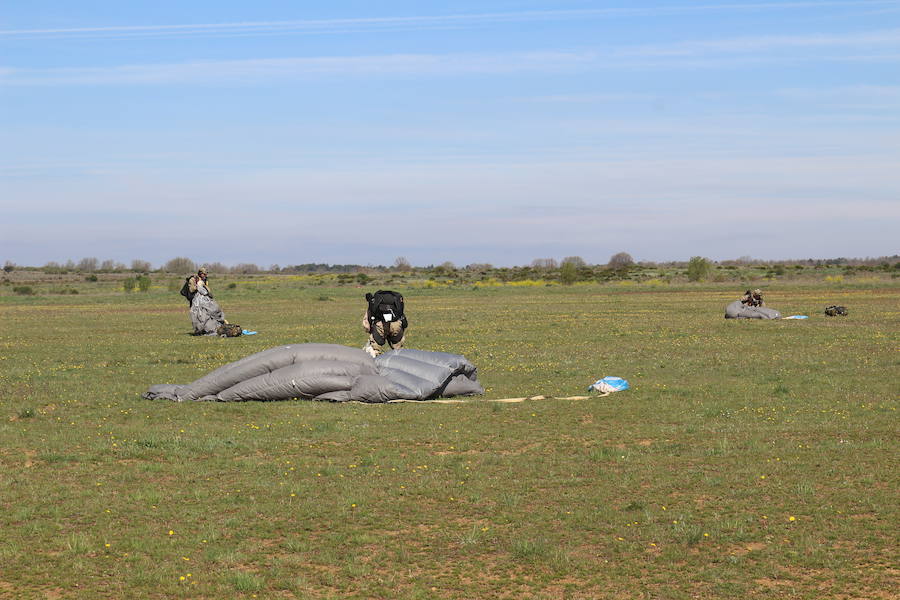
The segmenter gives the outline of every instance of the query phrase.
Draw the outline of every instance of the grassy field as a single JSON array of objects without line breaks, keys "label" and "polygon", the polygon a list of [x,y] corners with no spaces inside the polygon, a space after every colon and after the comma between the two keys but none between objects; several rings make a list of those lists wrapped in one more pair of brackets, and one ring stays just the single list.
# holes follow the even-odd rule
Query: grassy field
[{"label": "grassy field", "polygon": [[[274,345],[326,341],[362,347],[363,288],[306,286],[301,278],[271,277],[216,288],[227,317],[260,335],[231,339],[190,337],[186,303],[175,292],[155,287],[146,293],[123,294],[120,287],[81,287],[79,294],[0,297],[0,598],[665,598],[898,598],[898,399],[900,395],[900,282],[885,280],[849,283],[778,283],[767,288],[767,302],[785,314],[809,314],[807,321],[737,322],[722,319],[724,305],[744,292],[735,285],[655,285],[501,286],[483,289],[405,289],[410,347],[463,353],[476,364],[487,395],[462,404],[174,403],[139,398],[151,383],[188,383],[215,367]],[[627,378],[633,389],[603,398],[564,401],[606,374]],[[485,400],[539,394],[552,398],[505,405]],[[834,302],[849,307],[849,317],[827,318],[821,310]]]}]

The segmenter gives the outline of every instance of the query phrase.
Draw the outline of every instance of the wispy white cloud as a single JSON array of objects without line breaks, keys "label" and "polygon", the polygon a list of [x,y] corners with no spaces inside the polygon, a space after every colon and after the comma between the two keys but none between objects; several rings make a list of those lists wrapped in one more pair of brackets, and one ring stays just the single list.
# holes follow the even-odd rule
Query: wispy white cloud
[{"label": "wispy white cloud", "polygon": [[[856,85],[827,88],[788,88],[775,91],[775,95],[788,100],[813,105],[844,109],[853,109],[884,110],[892,112],[900,116],[900,86],[880,85]],[[878,118],[885,118],[882,112]],[[869,118],[876,118],[873,114]]]},{"label": "wispy white cloud", "polygon": [[562,94],[557,94],[541,96],[536,96],[517,99],[523,102],[576,104],[587,103],[608,103],[631,102],[649,102],[658,99],[659,95],[640,93],[616,92],[598,92],[594,93]]},{"label": "wispy white cloud", "polygon": [[569,69],[594,63],[598,59],[594,53],[561,52],[535,52],[499,54],[401,54],[341,57],[304,57],[205,61],[148,65],[138,64],[102,67],[35,69],[0,68],[0,85],[147,84],[235,82],[254,82],[315,75],[363,75],[370,76],[428,74],[483,74],[531,71],[547,72]]},{"label": "wispy white cloud", "polygon": [[68,28],[41,28],[0,30],[0,38],[55,38],[66,37],[89,38],[119,38],[165,36],[199,36],[317,34],[374,31],[419,30],[475,27],[500,23],[614,18],[657,17],[681,14],[761,11],[780,11],[831,8],[874,9],[900,7],[900,0],[810,0],[806,1],[725,3],[714,3],[687,5],[531,11],[385,17],[370,17],[310,20],[293,20],[151,25],[95,26]]},{"label": "wispy white cloud", "polygon": [[[230,60],[201,60],[181,63],[133,64],[103,67],[28,68],[0,67],[0,86],[77,85],[207,83],[254,83],[324,75],[366,76],[451,75],[571,72],[602,69],[729,68],[777,63],[797,64],[813,60],[820,62],[900,62],[900,52],[806,56],[786,54],[723,56],[699,56],[701,48],[707,52],[754,47],[773,49],[780,44],[787,45],[843,46],[871,44],[873,40],[900,45],[900,29],[890,33],[810,39],[782,38],[690,43],[666,47],[621,48],[617,50],[547,51],[504,53],[388,54],[384,55],[265,58]],[[571,102],[580,101],[575,97],[568,97]]]},{"label": "wispy white cloud", "polygon": [[855,85],[851,86],[842,86],[827,88],[785,88],[775,92],[784,96],[805,99],[814,97],[840,99],[853,98],[857,99],[864,98],[883,100],[897,100],[900,110],[900,85]]},{"label": "wispy white cloud", "polygon": [[852,47],[869,48],[900,45],[900,29],[887,29],[889,30],[868,31],[840,34],[811,34],[789,35],[750,36],[712,40],[699,40],[660,45],[644,45],[623,48],[617,51],[618,55],[628,57],[675,57],[730,53],[739,54],[756,54],[787,49],[803,49],[844,48]]}]

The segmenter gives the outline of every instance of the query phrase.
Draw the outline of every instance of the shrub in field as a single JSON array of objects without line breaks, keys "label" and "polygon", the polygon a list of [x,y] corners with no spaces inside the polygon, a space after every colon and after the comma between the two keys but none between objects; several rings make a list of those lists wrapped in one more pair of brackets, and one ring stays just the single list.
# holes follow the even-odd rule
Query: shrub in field
[{"label": "shrub in field", "polygon": [[85,281],[94,282],[98,281],[98,278],[96,274],[91,274],[85,277]]},{"label": "shrub in field", "polygon": [[14,286],[12,289],[15,294],[22,295],[34,295],[35,293],[34,289],[30,286]]},{"label": "shrub in field", "polygon": [[184,257],[176,257],[166,262],[163,267],[163,271],[171,273],[189,273],[196,270],[196,264],[191,259]]},{"label": "shrub in field", "polygon": [[634,260],[630,254],[626,252],[620,252],[610,257],[607,267],[611,269],[620,269],[629,267],[634,264]]},{"label": "shrub in field", "polygon": [[132,292],[135,288],[136,284],[136,279],[131,277],[130,277],[123,280],[123,287],[124,291],[128,293]]},{"label": "shrub in field", "polygon": [[99,262],[97,258],[91,257],[87,257],[80,260],[77,266],[77,269],[82,272],[86,271],[88,272],[97,270]]},{"label": "shrub in field", "polygon": [[138,288],[142,293],[148,291],[151,285],[151,278],[146,275],[142,275],[137,277],[136,281]]},{"label": "shrub in field", "polygon": [[131,260],[131,270],[135,272],[149,272],[152,268],[150,262],[138,259]]},{"label": "shrub in field", "polygon": [[687,276],[690,281],[699,281],[708,277],[712,270],[712,262],[704,257],[696,256],[690,259],[687,270]]},{"label": "shrub in field", "polygon": [[572,285],[578,278],[578,266],[575,261],[573,261],[566,259],[560,268],[560,282],[565,285]]}]

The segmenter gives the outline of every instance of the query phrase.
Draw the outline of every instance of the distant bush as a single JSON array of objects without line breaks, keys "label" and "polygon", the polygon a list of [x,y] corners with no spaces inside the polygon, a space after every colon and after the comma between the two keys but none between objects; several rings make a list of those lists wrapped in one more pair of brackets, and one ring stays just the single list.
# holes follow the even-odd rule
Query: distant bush
[{"label": "distant bush", "polygon": [[22,295],[35,295],[35,290],[30,286],[14,286],[12,289],[15,294]]},{"label": "distant bush", "polygon": [[84,272],[88,272],[97,270],[99,262],[97,258],[91,257],[87,257],[80,260],[77,266],[77,270]]},{"label": "distant bush", "polygon": [[94,282],[98,281],[98,276],[95,274],[91,274],[87,276],[86,275],[85,280],[90,282]]},{"label": "distant bush", "polygon": [[230,269],[231,273],[244,274],[256,274],[260,272],[260,268],[256,264],[250,263],[241,263],[236,265]]},{"label": "distant bush", "polygon": [[630,254],[626,252],[620,252],[610,257],[607,267],[611,269],[619,269],[628,267],[634,264],[634,260]]},{"label": "distant bush", "polygon": [[703,257],[695,256],[690,259],[686,273],[689,280],[692,281],[699,281],[709,277],[713,266],[710,260]]},{"label": "distant bush", "polygon": [[151,278],[146,275],[142,275],[137,277],[136,281],[138,288],[141,292],[146,292],[150,289],[151,283]]},{"label": "distant bush", "polygon": [[237,283],[233,282],[232,282],[227,285],[227,289],[234,289],[237,287]]},{"label": "distant bush", "polygon": [[166,262],[163,267],[163,271],[171,273],[190,273],[196,270],[196,264],[191,259],[184,257],[176,257]]},{"label": "distant bush", "polygon": [[578,278],[578,265],[573,261],[564,261],[560,269],[560,282],[564,285],[572,285]]},{"label": "distant bush", "polygon": [[136,278],[130,277],[123,280],[123,288],[126,293],[130,293],[134,290],[137,283]]},{"label": "distant bush", "polygon": [[135,272],[149,272],[151,269],[151,264],[147,261],[136,259],[131,261],[131,270]]}]

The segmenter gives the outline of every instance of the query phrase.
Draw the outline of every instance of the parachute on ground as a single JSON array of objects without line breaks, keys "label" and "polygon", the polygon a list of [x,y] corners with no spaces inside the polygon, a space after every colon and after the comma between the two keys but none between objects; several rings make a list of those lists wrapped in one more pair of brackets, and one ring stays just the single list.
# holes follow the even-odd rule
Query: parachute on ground
[{"label": "parachute on ground", "polygon": [[752,306],[743,304],[739,299],[725,306],[725,319],[781,319],[781,313],[777,310],[760,306]]},{"label": "parachute on ground", "polygon": [[225,316],[220,306],[211,296],[200,293],[196,293],[193,298],[189,312],[195,335],[217,335],[217,328],[225,323]]},{"label": "parachute on ground", "polygon": [[282,346],[262,351],[225,365],[187,385],[161,384],[152,386],[142,396],[147,399],[166,399],[176,401],[267,401],[299,399],[342,402],[353,401],[380,403],[396,400],[426,400],[442,397],[483,394],[484,390],[477,380],[476,367],[461,355],[410,349],[397,349],[380,355],[374,359],[363,350],[340,345],[311,343]]}]

